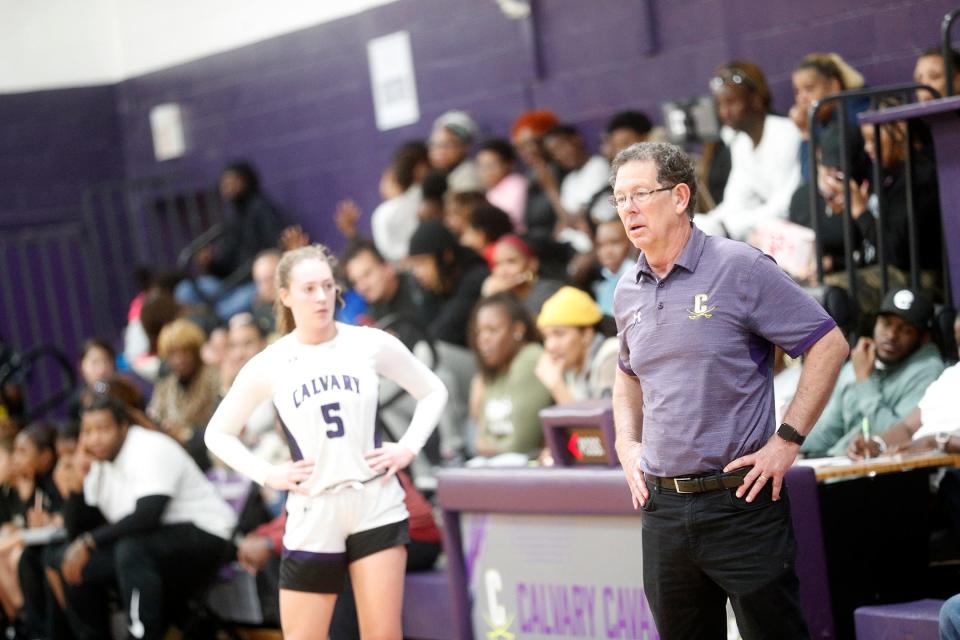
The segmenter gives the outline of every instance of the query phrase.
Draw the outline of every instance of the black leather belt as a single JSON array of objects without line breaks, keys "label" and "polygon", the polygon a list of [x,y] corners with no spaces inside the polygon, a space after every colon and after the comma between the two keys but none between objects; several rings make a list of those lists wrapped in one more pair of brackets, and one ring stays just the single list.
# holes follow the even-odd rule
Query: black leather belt
[{"label": "black leather belt", "polygon": [[752,467],[745,467],[726,473],[720,473],[694,476],[676,477],[660,477],[645,473],[645,479],[651,482],[654,486],[681,494],[709,492],[739,487],[743,484],[743,478]]}]

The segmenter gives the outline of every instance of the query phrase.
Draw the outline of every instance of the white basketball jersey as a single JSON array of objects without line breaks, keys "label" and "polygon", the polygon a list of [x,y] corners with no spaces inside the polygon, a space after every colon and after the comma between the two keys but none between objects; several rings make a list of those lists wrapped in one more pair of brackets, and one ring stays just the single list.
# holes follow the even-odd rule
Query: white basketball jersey
[{"label": "white basketball jersey", "polygon": [[415,454],[420,450],[438,421],[448,396],[443,383],[396,338],[380,330],[337,323],[335,338],[313,346],[300,342],[293,333],[281,338],[250,360],[241,370],[233,386],[216,411],[207,428],[205,439],[210,450],[227,464],[262,484],[273,467],[250,452],[237,437],[258,403],[272,397],[294,460],[315,460],[313,475],[302,484],[309,494],[317,494],[340,483],[370,480],[376,474],[365,461],[364,454],[380,445],[375,440],[375,422],[379,396],[379,377],[384,376],[396,382],[417,399],[417,410],[399,444]]},{"label": "white basketball jersey", "polygon": [[316,463],[314,474],[306,484],[311,494],[346,480],[366,480],[376,475],[363,458],[363,453],[380,445],[375,440],[375,421],[379,395],[378,355],[381,351],[381,342],[390,337],[375,329],[338,324],[336,338],[318,345],[306,345],[296,339],[295,334],[288,334],[265,350],[266,362],[273,375],[273,399],[294,460],[314,459]]}]

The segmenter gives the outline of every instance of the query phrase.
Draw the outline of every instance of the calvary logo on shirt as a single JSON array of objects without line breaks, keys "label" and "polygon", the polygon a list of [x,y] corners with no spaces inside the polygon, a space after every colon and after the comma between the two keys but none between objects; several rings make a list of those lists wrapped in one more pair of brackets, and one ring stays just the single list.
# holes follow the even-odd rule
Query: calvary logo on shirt
[{"label": "calvary logo on shirt", "polygon": [[707,306],[708,294],[698,294],[694,296],[694,304],[692,309],[687,309],[689,319],[694,320],[700,318],[712,318],[713,313],[717,308],[717,306]]}]

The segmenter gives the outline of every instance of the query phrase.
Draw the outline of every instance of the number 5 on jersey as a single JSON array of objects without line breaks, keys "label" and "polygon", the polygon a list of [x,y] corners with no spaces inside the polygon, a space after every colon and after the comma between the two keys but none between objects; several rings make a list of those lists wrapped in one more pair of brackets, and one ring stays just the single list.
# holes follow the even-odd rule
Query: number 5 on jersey
[{"label": "number 5 on jersey", "polygon": [[341,408],[339,402],[326,404],[321,406],[321,409],[324,421],[328,424],[335,428],[325,431],[328,438],[338,438],[343,436],[345,432],[342,419],[338,414]]}]

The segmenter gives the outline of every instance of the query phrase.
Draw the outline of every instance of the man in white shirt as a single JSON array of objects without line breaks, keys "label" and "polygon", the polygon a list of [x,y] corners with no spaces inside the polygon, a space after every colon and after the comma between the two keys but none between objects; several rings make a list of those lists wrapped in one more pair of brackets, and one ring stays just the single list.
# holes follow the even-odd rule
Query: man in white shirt
[{"label": "man in white shirt", "polygon": [[544,190],[562,226],[558,239],[568,242],[579,252],[589,251],[592,246],[590,238],[579,229],[585,221],[586,208],[593,196],[607,185],[609,178],[609,163],[602,156],[590,154],[582,137],[578,130],[568,125],[558,125],[546,133],[543,138],[544,148],[556,164],[563,170],[567,172],[558,188],[555,183],[543,183]]},{"label": "man in white shirt", "polygon": [[[219,568],[236,553],[230,541],[237,517],[181,446],[164,434],[130,424],[124,408],[112,398],[103,396],[95,398],[82,412],[80,446],[92,459],[80,492],[72,493],[64,510],[69,531],[86,529],[65,549],[60,569],[65,584],[66,614],[75,636],[80,639],[109,637],[108,590],[117,585],[129,616],[128,629],[131,638],[155,639],[164,638],[172,612],[213,580]],[[98,509],[106,523],[89,529],[80,521],[92,518],[92,508]]]},{"label": "man in white shirt", "polygon": [[719,69],[711,84],[719,118],[722,124],[736,132],[730,143],[731,171],[725,187],[722,202],[712,212],[695,216],[694,222],[708,234],[724,234],[737,240],[747,240],[752,232],[766,220],[787,217],[791,198],[801,180],[799,151],[802,139],[800,132],[790,119],[770,114],[771,102],[769,88],[759,67],[746,61],[732,61]]},{"label": "man in white shirt", "polygon": [[855,460],[887,453],[912,452],[937,449],[947,453],[960,453],[960,405],[957,401],[957,395],[960,390],[960,365],[955,364],[943,370],[937,379],[927,387],[917,406],[901,420],[884,431],[866,441],[859,436],[849,443],[847,455]]}]

